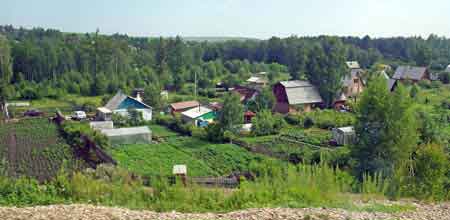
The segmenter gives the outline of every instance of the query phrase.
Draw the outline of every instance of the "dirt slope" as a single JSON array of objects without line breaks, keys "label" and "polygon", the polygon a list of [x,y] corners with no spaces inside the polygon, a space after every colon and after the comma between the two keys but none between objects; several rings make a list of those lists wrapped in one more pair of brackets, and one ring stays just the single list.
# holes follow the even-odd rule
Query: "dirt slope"
[{"label": "dirt slope", "polygon": [[22,208],[0,208],[0,219],[5,220],[13,219],[16,220],[42,220],[46,219],[55,220],[135,220],[155,219],[162,220],[177,220],[181,219],[198,220],[208,219],[241,220],[254,220],[309,219],[340,220],[349,220],[396,219],[431,220],[450,220],[450,203],[441,203],[443,204],[430,205],[416,204],[417,209],[409,212],[392,214],[368,212],[351,212],[340,209],[310,208],[300,209],[286,209],[282,208],[266,209],[252,209],[228,213],[220,214],[207,213],[201,214],[185,214],[173,212],[165,213],[158,213],[150,211],[134,211],[126,209],[118,208],[101,207],[89,205],[57,205]]}]

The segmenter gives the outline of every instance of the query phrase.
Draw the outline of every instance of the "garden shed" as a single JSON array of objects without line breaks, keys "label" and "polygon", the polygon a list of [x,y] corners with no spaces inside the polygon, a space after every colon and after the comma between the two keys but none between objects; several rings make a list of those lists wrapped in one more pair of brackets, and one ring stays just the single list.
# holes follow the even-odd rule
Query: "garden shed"
[{"label": "garden shed", "polygon": [[356,136],[354,129],[352,126],[347,127],[335,128],[332,130],[333,138],[339,146],[340,145],[348,145],[354,143]]},{"label": "garden shed", "polygon": [[111,144],[112,145],[137,144],[150,144],[151,142],[151,131],[148,127],[144,126],[140,127],[121,128],[115,129],[102,129],[101,132],[102,133],[106,136],[107,136]]}]

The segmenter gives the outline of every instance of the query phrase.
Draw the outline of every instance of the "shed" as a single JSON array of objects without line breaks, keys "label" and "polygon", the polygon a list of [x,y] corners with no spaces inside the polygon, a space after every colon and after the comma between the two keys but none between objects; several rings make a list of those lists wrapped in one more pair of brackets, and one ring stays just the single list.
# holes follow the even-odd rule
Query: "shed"
[{"label": "shed", "polygon": [[96,116],[96,120],[103,121],[111,121],[112,119],[112,111],[104,107],[100,107],[98,108],[97,109]]},{"label": "shed", "polygon": [[348,145],[354,143],[356,136],[354,129],[354,127],[350,126],[348,127],[335,128],[332,130],[333,138],[337,143],[339,145]]},{"label": "shed", "polygon": [[199,106],[201,104],[197,101],[182,101],[184,102],[179,102],[170,104],[169,112],[171,113],[178,112],[182,112]]},{"label": "shed", "polygon": [[102,129],[101,132],[102,133],[107,136],[112,146],[113,145],[136,144],[150,144],[151,142],[151,132],[149,128],[145,126],[140,127],[121,128],[115,129]]},{"label": "shed", "polygon": [[182,175],[186,176],[187,174],[187,166],[185,165],[174,165],[173,167],[172,174],[175,175]]},{"label": "shed", "polygon": [[[208,122],[208,123],[213,121],[216,117],[216,112],[213,111],[213,110],[203,106],[198,106],[200,107],[193,108],[189,110],[182,112],[182,120],[186,122],[193,122],[198,126],[200,122],[204,121]],[[205,123],[201,124],[204,125],[204,124]]]}]

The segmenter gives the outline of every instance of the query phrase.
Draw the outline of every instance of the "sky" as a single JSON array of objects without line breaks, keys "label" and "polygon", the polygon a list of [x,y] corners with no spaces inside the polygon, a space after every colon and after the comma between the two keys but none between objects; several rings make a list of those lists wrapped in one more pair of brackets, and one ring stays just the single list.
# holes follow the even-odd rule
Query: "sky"
[{"label": "sky", "polygon": [[57,29],[66,32],[94,32],[98,27],[101,33],[108,34],[119,33],[134,36],[165,36],[206,37],[220,36],[235,37],[245,37],[266,39],[272,36],[285,37],[292,35],[305,36],[327,35],[384,37],[399,36],[421,36],[425,37],[432,33],[442,36],[450,37],[450,1],[446,0],[266,0],[0,0],[0,25],[10,24],[27,28],[38,27]]}]

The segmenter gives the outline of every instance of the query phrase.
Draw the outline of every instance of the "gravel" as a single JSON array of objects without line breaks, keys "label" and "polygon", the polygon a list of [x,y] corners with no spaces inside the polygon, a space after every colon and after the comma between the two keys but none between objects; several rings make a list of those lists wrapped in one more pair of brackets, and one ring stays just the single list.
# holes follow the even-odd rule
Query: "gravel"
[{"label": "gravel", "polygon": [[415,204],[416,210],[393,214],[376,212],[354,212],[341,209],[321,208],[307,208],[299,209],[275,208],[251,209],[221,214],[215,213],[209,213],[193,214],[173,212],[159,213],[151,211],[136,211],[128,209],[77,204],[69,205],[57,205],[30,207],[23,208],[9,207],[0,207],[0,219],[3,220],[90,220],[182,220],[211,220],[215,219],[232,220],[317,220],[364,220],[387,219],[430,220],[450,220],[450,203],[443,203],[439,204]]}]

